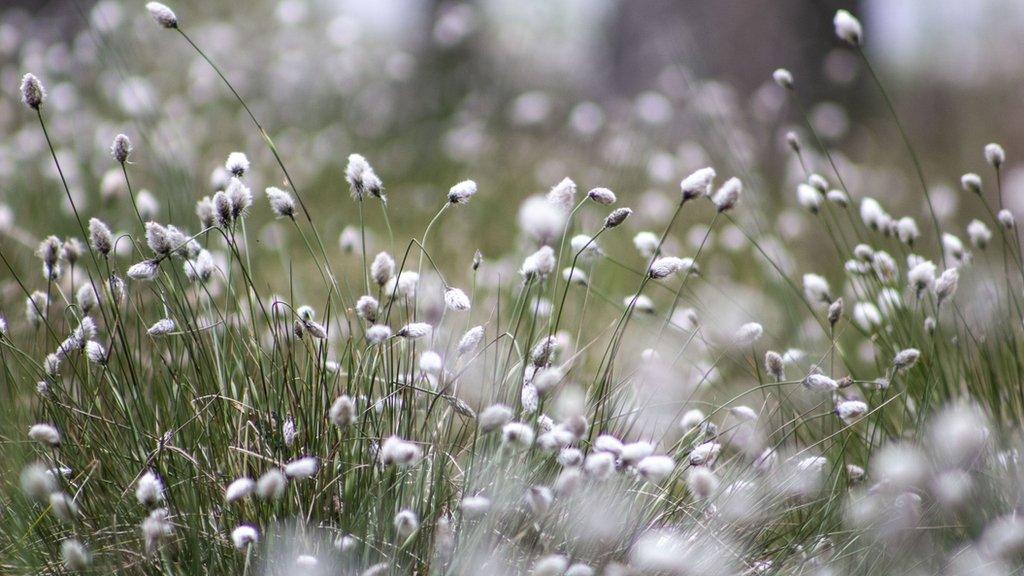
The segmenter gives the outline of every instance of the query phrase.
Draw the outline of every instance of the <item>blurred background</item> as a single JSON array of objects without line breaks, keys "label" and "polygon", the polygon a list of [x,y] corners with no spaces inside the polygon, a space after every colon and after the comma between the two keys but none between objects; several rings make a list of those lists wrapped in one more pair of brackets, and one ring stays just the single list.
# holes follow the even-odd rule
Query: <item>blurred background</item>
[{"label": "blurred background", "polygon": [[[523,200],[570,176],[583,189],[607,186],[638,211],[637,226],[654,228],[666,219],[680,178],[704,164],[717,167],[721,179],[737,174],[747,184],[749,209],[743,214],[757,235],[776,235],[782,244],[807,232],[787,211],[797,210],[794,187],[805,175],[784,144],[787,130],[800,134],[813,169],[835,180],[806,131],[806,118],[832,150],[855,199],[870,193],[891,210],[922,216],[923,199],[891,119],[858,54],[834,39],[832,16],[837,8],[848,9],[864,21],[867,50],[918,150],[941,219],[970,218],[979,206],[960,206],[959,174],[983,169],[982,146],[1000,141],[1010,153],[1005,187],[1010,208],[1024,209],[1024,172],[1013,168],[1022,133],[1024,69],[1019,40],[1024,32],[1024,3],[974,0],[968,14],[956,0],[487,0],[464,2],[421,0],[298,0],[230,2],[178,0],[171,3],[186,31],[220,66],[273,136],[304,198],[315,206],[318,223],[333,234],[356,221],[342,176],[349,153],[364,153],[384,180],[397,233],[418,233],[451,184],[470,177],[481,185],[472,218],[449,218],[439,251],[450,245],[467,261],[466,237],[489,257],[518,248],[512,223]],[[153,24],[141,0],[5,0],[0,25],[0,224],[13,244],[33,247],[41,234],[75,229],[35,118],[18,101],[18,79],[31,70],[50,88],[47,112],[57,151],[80,209],[128,230],[135,217],[121,208],[126,190],[107,149],[115,133],[126,132],[134,142],[132,182],[159,221],[190,222],[196,200],[212,193],[211,175],[231,150],[246,151],[254,162],[254,191],[283,181],[250,121],[207,64],[176,34]],[[770,79],[777,66],[793,70],[802,108]],[[708,214],[688,214],[683,242],[700,241]],[[739,244],[737,232],[724,226],[711,243]],[[276,226],[269,222],[258,238],[273,247]],[[372,213],[369,226],[382,231],[380,214]]]}]

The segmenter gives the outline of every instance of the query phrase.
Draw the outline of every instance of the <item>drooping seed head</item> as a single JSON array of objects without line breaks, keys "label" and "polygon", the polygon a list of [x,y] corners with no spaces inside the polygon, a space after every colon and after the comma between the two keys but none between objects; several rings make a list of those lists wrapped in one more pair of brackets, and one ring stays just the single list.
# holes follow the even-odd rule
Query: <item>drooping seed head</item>
[{"label": "drooping seed head", "polygon": [[788,69],[782,68],[778,68],[773,72],[772,77],[775,83],[781,87],[788,90],[792,90],[794,86],[794,79],[792,74]]},{"label": "drooping seed head", "polygon": [[465,311],[470,309],[471,305],[469,297],[460,289],[452,287],[448,287],[445,292],[444,298],[447,308],[452,311]]},{"label": "drooping seed head", "polygon": [[404,468],[410,467],[416,464],[422,456],[422,451],[419,446],[412,442],[407,441],[395,436],[391,436],[384,441],[380,449],[380,459],[382,464],[386,466],[393,465]]},{"label": "drooping seed head", "polygon": [[1015,219],[1012,213],[1007,209],[1003,209],[998,212],[997,218],[1000,224],[1004,229],[1008,230],[1012,230],[1015,226]]},{"label": "drooping seed head", "polygon": [[127,275],[134,280],[145,281],[153,280],[157,275],[159,268],[157,262],[153,260],[145,260],[131,266],[127,271]]},{"label": "drooping seed head", "polygon": [[472,180],[465,180],[451,187],[448,193],[447,197],[449,204],[466,204],[473,195],[477,194],[477,184]]},{"label": "drooping seed head", "polygon": [[948,268],[942,273],[936,281],[934,290],[937,298],[937,303],[940,305],[945,301],[955,295],[958,286],[959,278],[959,273],[957,268]]},{"label": "drooping seed head", "polygon": [[830,295],[831,290],[828,281],[823,277],[817,274],[809,273],[803,276],[803,285],[805,296],[811,303],[820,304],[820,303],[829,304],[832,299]]},{"label": "drooping seed head", "polygon": [[704,167],[693,172],[681,181],[680,186],[683,202],[688,201],[703,196],[711,197],[712,192],[712,188],[716,175],[716,171],[710,167]]},{"label": "drooping seed head", "polygon": [[392,337],[392,332],[390,327],[381,324],[377,324],[367,329],[365,334],[367,341],[373,344],[380,344]]},{"label": "drooping seed head", "polygon": [[863,39],[863,31],[862,26],[858,19],[849,12],[845,10],[838,10],[835,15],[833,21],[836,35],[842,40],[853,46],[861,46]]},{"label": "drooping seed head", "polygon": [[146,8],[150,14],[157,23],[165,28],[172,29],[178,27],[178,20],[176,14],[167,6],[161,3],[153,1],[146,4]]},{"label": "drooping seed head", "polygon": [[27,106],[32,109],[38,110],[46,99],[47,95],[46,91],[42,84],[36,76],[30,73],[26,73],[22,79],[20,89],[22,102]]},{"label": "drooping seed head", "polygon": [[256,492],[259,497],[265,500],[278,500],[283,494],[287,484],[287,478],[281,470],[274,468],[264,473],[258,480],[256,486]]},{"label": "drooping seed head", "polygon": [[979,249],[985,249],[993,237],[993,233],[988,226],[979,220],[973,219],[968,225],[966,230],[969,240],[973,246]]},{"label": "drooping seed head", "polygon": [[88,341],[85,345],[84,351],[87,359],[92,363],[103,366],[107,364],[108,358],[106,350],[99,342],[93,341]]},{"label": "drooping seed head", "polygon": [[587,195],[589,199],[600,205],[613,205],[617,200],[616,196],[613,191],[607,188],[599,187],[590,190]]},{"label": "drooping seed head", "polygon": [[520,272],[524,279],[537,279],[541,280],[553,272],[557,263],[553,249],[549,246],[543,246],[538,250],[524,259]]},{"label": "drooping seed head", "polygon": [[345,172],[345,178],[349,185],[352,198],[356,200],[361,200],[368,195],[386,201],[382,182],[364,156],[358,154],[350,154]]}]

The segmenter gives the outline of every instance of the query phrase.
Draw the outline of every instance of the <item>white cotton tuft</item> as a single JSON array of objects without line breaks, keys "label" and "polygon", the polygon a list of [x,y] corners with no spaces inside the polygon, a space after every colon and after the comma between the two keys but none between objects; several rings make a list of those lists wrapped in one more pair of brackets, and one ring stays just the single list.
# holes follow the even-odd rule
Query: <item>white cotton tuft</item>
[{"label": "white cotton tuft", "polygon": [[137,482],[135,495],[138,502],[142,505],[148,507],[152,507],[163,501],[164,497],[164,489],[162,481],[151,471],[147,471],[141,476]]},{"label": "white cotton tuft", "polygon": [[465,180],[451,187],[447,196],[449,204],[464,204],[468,202],[470,198],[477,193],[477,186],[475,182],[471,180]]},{"label": "white cotton tuft", "polygon": [[689,175],[680,182],[680,187],[682,195],[683,201],[687,201],[702,196],[711,197],[714,180],[717,174],[713,168],[709,167],[705,167],[697,170]]},{"label": "white cotton tuft", "polygon": [[150,14],[157,23],[165,28],[178,28],[178,19],[174,12],[167,6],[158,2],[148,2],[145,7]]},{"label": "white cotton tuft", "polygon": [[289,478],[294,478],[299,479],[308,478],[316,474],[319,468],[319,463],[316,457],[301,457],[287,463],[284,468],[285,475]]},{"label": "white cotton tuft", "polygon": [[1006,158],[1005,151],[1002,146],[996,143],[989,143],[984,148],[984,157],[989,164],[995,168],[1000,168],[1005,162]]},{"label": "white cotton tuft", "polygon": [[245,153],[236,151],[229,154],[224,166],[227,171],[236,177],[242,177],[249,171],[250,163]]},{"label": "white cotton tuft", "polygon": [[788,69],[782,68],[778,68],[773,72],[772,77],[774,82],[781,87],[787,89],[792,89],[794,86],[794,79],[792,74]]},{"label": "white cotton tuft", "polygon": [[34,441],[49,447],[54,448],[61,446],[61,436],[58,430],[53,426],[49,424],[44,424],[36,424],[30,427],[28,433],[28,437]]},{"label": "white cotton tuft", "polygon": [[577,187],[574,181],[567,177],[561,181],[550,189],[546,197],[547,201],[552,204],[561,208],[566,211],[572,210],[574,206]]},{"label": "white cotton tuft", "polygon": [[484,336],[484,330],[483,326],[476,326],[467,331],[460,340],[457,346],[458,355],[463,355],[473,351],[478,347]]},{"label": "white cotton tuft", "polygon": [[742,182],[738,178],[734,177],[726,181],[713,196],[712,200],[718,212],[722,213],[730,210],[738,204],[743,190]]},{"label": "white cotton tuft", "polygon": [[590,190],[587,195],[589,199],[600,205],[613,205],[617,200],[616,196],[613,191],[607,188],[598,187]]},{"label": "white cotton tuft", "polygon": [[256,488],[256,483],[251,478],[245,477],[241,477],[229,484],[225,490],[225,502],[229,504],[245,498],[254,492]]},{"label": "white cotton tuft", "polygon": [[294,217],[295,209],[295,201],[289,193],[276,187],[268,187],[265,191],[267,197],[272,211],[276,216],[290,218]]},{"label": "white cotton tuft", "polygon": [[520,272],[524,279],[543,279],[553,272],[557,263],[553,249],[549,246],[543,246],[538,250],[524,259]]},{"label": "white cotton tuft", "polygon": [[340,395],[332,404],[329,410],[329,418],[331,423],[335,426],[341,428],[345,428],[356,422],[357,418],[355,401],[349,395]]},{"label": "white cotton tuft", "polygon": [[833,21],[836,35],[842,40],[853,46],[861,46],[863,39],[863,31],[862,26],[858,19],[849,12],[845,10],[838,10],[835,15]]},{"label": "white cotton tuft", "polygon": [[242,525],[237,527],[232,531],[231,536],[232,541],[235,548],[241,550],[258,541],[258,532],[254,527],[247,525]]},{"label": "white cotton tuft", "polygon": [[399,330],[396,335],[403,338],[413,340],[421,338],[430,334],[433,328],[429,323],[409,323]]},{"label": "white cotton tuft", "polygon": [[445,292],[444,298],[447,309],[454,311],[465,311],[471,309],[471,303],[469,298],[463,290],[452,287],[448,287]]}]

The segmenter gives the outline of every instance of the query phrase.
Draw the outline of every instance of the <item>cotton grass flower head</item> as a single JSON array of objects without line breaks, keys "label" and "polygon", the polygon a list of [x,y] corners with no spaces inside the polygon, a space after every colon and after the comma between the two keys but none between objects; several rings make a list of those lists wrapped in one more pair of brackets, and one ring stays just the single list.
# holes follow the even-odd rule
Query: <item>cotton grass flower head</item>
[{"label": "cotton grass flower head", "polygon": [[849,12],[845,10],[838,10],[835,15],[833,21],[834,26],[837,37],[853,46],[861,46],[863,39],[863,31],[862,26],[858,19]]},{"label": "cotton grass flower head", "polygon": [[716,171],[710,167],[705,167],[697,170],[689,175],[680,182],[680,187],[683,201],[685,202],[702,196],[711,197],[714,180],[716,176]]},{"label": "cotton grass flower head", "polygon": [[938,304],[941,305],[942,303],[955,295],[959,282],[959,272],[957,268],[948,268],[942,273],[936,281],[934,289]]},{"label": "cotton grass flower head", "polygon": [[404,325],[397,333],[396,336],[411,340],[415,340],[427,336],[432,332],[433,328],[429,323],[415,322]]},{"label": "cotton grass flower head", "polygon": [[696,500],[701,501],[707,500],[718,490],[719,481],[716,475],[708,467],[699,466],[690,468],[686,480],[687,486],[690,492]]},{"label": "cotton grass flower head", "polygon": [[771,375],[776,381],[781,381],[785,379],[784,364],[782,356],[776,352],[770,350],[766,352],[765,359],[765,366],[767,373]]},{"label": "cotton grass flower head", "polygon": [[172,29],[178,27],[178,19],[174,12],[167,6],[158,2],[148,2],[145,7],[154,20],[161,26],[165,28]]},{"label": "cotton grass flower head", "polygon": [[777,68],[772,75],[773,81],[779,86],[788,90],[792,90],[794,86],[794,79],[792,74],[788,69],[782,68]]},{"label": "cotton grass flower head", "polygon": [[589,199],[600,205],[613,205],[617,200],[616,196],[613,191],[607,188],[598,187],[590,190],[587,195]]},{"label": "cotton grass flower head", "polygon": [[384,441],[380,450],[380,459],[382,464],[386,466],[393,465],[402,468],[407,468],[413,466],[419,461],[422,456],[422,450],[415,444],[402,439],[396,436],[391,436]]},{"label": "cotton grass flower head", "polygon": [[567,216],[566,212],[557,206],[549,202],[545,198],[537,196],[528,197],[521,205],[517,215],[518,226],[525,236],[540,245],[551,244],[564,232]]},{"label": "cotton grass flower head", "polygon": [[969,240],[973,246],[979,249],[985,249],[993,237],[993,233],[988,226],[979,220],[975,219],[968,224],[966,229]]},{"label": "cotton grass flower head", "polygon": [[528,448],[533,445],[535,436],[532,428],[527,424],[520,422],[508,422],[502,428],[502,440],[503,444],[516,448]]},{"label": "cotton grass flower head", "polygon": [[61,546],[61,556],[65,567],[69,570],[77,572],[84,571],[88,568],[91,563],[91,555],[83,544],[74,538],[63,540]]},{"label": "cotton grass flower head", "polygon": [[380,252],[375,257],[371,265],[370,273],[373,280],[379,286],[383,286],[388,283],[394,275],[395,269],[395,260],[386,252]]},{"label": "cotton grass flower head", "polygon": [[751,344],[760,339],[763,333],[763,328],[761,324],[754,322],[744,323],[735,333],[733,339],[736,345],[744,345]]},{"label": "cotton grass flower head", "polygon": [[626,207],[613,210],[605,219],[603,225],[604,229],[609,229],[614,228],[622,224],[632,213],[632,209]]},{"label": "cotton grass flower head", "polygon": [[907,275],[908,283],[911,288],[919,299],[932,290],[935,284],[936,274],[936,265],[930,261],[922,261],[911,268]]},{"label": "cotton grass flower head", "polygon": [[484,334],[484,330],[483,326],[475,326],[462,335],[457,346],[457,351],[459,355],[464,355],[475,350],[479,345],[483,338]]},{"label": "cotton grass flower head", "polygon": [[258,531],[253,527],[249,525],[242,525],[237,527],[232,531],[231,536],[232,541],[235,548],[240,550],[244,549],[258,541]]},{"label": "cotton grass flower head", "polygon": [[235,480],[228,485],[225,490],[225,503],[230,504],[247,497],[256,490],[256,482],[247,477],[242,477]]},{"label": "cotton grass flower head", "polygon": [[907,370],[914,366],[917,362],[921,354],[919,350],[913,348],[910,348],[899,351],[895,356],[893,360],[893,366],[895,370],[899,372]]},{"label": "cotton grass flower head", "polygon": [[164,498],[164,485],[158,476],[153,471],[147,471],[137,480],[135,493],[137,501],[144,507],[151,508],[161,503]]},{"label": "cotton grass flower head", "polygon": [[39,79],[34,75],[30,73],[26,73],[22,78],[20,87],[21,99],[24,105],[35,110],[39,109],[47,97],[47,92]]},{"label": "cotton grass flower head", "polygon": [[563,576],[569,566],[569,561],[564,555],[556,554],[551,554],[542,557],[535,562],[530,573],[536,576]]},{"label": "cotton grass flower head", "polygon": [[868,412],[868,407],[865,402],[857,400],[840,401],[836,406],[835,411],[838,417],[846,423],[849,424],[856,420]]},{"label": "cotton grass flower head", "polygon": [[690,258],[668,257],[657,258],[651,265],[648,274],[652,279],[662,279],[672,275],[678,272],[688,273],[697,269],[694,261]]},{"label": "cotton grass flower head", "polygon": [[236,151],[229,154],[224,166],[227,171],[236,177],[240,178],[246,174],[250,168],[250,163],[245,153]]},{"label": "cotton grass flower head", "polygon": [[899,219],[896,223],[896,234],[899,240],[911,247],[920,235],[920,233],[916,222],[912,217],[906,216]]},{"label": "cotton grass flower head", "polygon": [[490,405],[478,414],[477,423],[481,433],[486,433],[502,427],[512,420],[512,412],[510,408],[502,404]]},{"label": "cotton grass flower head", "polygon": [[368,328],[365,333],[367,341],[373,344],[380,344],[391,338],[392,334],[391,328],[385,325],[377,324]]},{"label": "cotton grass flower head", "polygon": [[451,187],[448,193],[447,197],[449,204],[457,205],[458,204],[466,204],[477,192],[477,184],[472,180],[464,180]]},{"label": "cotton grass flower head", "polygon": [[742,183],[738,178],[734,177],[725,182],[712,197],[712,201],[716,208],[717,212],[721,213],[729,211],[737,205],[740,199],[743,188]]},{"label": "cotton grass flower head", "polygon": [[393,522],[394,526],[399,537],[404,540],[411,536],[419,527],[419,521],[417,515],[412,510],[404,509],[395,515]]},{"label": "cotton grass flower head", "polygon": [[492,504],[489,498],[479,496],[471,496],[463,498],[460,503],[460,509],[466,519],[474,519],[482,517],[490,510]]},{"label": "cotton grass flower head", "polygon": [[379,303],[374,297],[367,295],[362,295],[357,301],[355,307],[358,316],[369,322],[374,322],[377,318],[379,307]]},{"label": "cotton grass flower head", "polygon": [[283,494],[287,484],[287,476],[280,470],[275,468],[267,471],[257,480],[256,488],[256,492],[259,497],[265,500],[278,500]]},{"label": "cotton grass flower head", "polygon": [[293,218],[295,211],[295,201],[289,193],[276,187],[268,187],[265,191],[267,197],[272,211],[276,216],[281,217]]},{"label": "cotton grass flower head", "polygon": [[84,349],[86,357],[90,362],[100,365],[105,365],[108,359],[106,351],[102,345],[95,341],[90,341],[85,344],[85,349]]},{"label": "cotton grass flower head", "polygon": [[340,395],[332,404],[329,410],[329,418],[331,423],[335,426],[341,428],[345,428],[355,423],[357,418],[355,401],[349,395]]},{"label": "cotton grass flower head", "polygon": [[977,194],[981,194],[982,190],[982,181],[980,175],[973,173],[966,173],[961,176],[961,186],[964,191]]},{"label": "cotton grass flower head", "polygon": [[984,156],[987,162],[994,168],[998,169],[1005,163],[1006,157],[1005,152],[1002,146],[996,143],[989,143],[984,148]]},{"label": "cotton grass flower head", "polygon": [[572,210],[574,206],[577,187],[574,181],[567,177],[561,181],[550,189],[546,197],[547,201],[567,211]]},{"label": "cotton grass flower head", "polygon": [[415,296],[419,281],[419,273],[407,270],[402,272],[396,276],[393,276],[385,285],[382,292],[390,298],[394,296],[411,299]]},{"label": "cotton grass flower head", "polygon": [[471,303],[469,298],[463,290],[453,287],[448,287],[445,291],[444,298],[446,306],[450,311],[468,311],[471,307]]},{"label": "cotton grass flower head", "polygon": [[655,255],[659,248],[660,240],[658,236],[652,232],[646,231],[641,231],[634,236],[633,243],[640,255],[646,258],[650,258]]},{"label": "cotton grass flower head", "polygon": [[28,433],[28,437],[32,440],[51,448],[58,448],[61,444],[61,436],[58,430],[53,426],[49,424],[36,424],[30,427]]},{"label": "cotton grass flower head", "polygon": [[127,135],[123,134],[119,134],[114,137],[110,150],[111,154],[118,163],[122,164],[126,163],[132,150],[132,145]]},{"label": "cotton grass flower head", "polygon": [[545,245],[532,254],[525,258],[520,269],[520,273],[524,279],[529,280],[537,279],[542,280],[554,271],[557,261],[553,249],[549,246]]},{"label": "cotton grass flower head", "polygon": [[823,277],[817,274],[809,273],[803,275],[803,285],[805,297],[812,303],[829,305],[832,300],[830,293],[831,291],[828,281]]},{"label": "cotton grass flower head", "polygon": [[89,240],[92,247],[96,252],[105,257],[109,255],[113,248],[113,235],[105,223],[96,218],[91,218],[89,222]]},{"label": "cotton grass flower head", "polygon": [[345,178],[350,188],[351,197],[356,200],[361,200],[367,196],[371,196],[386,201],[382,182],[364,156],[357,154],[351,154],[348,159],[345,171]]},{"label": "cotton grass flower head", "polygon": [[1012,213],[1007,209],[1001,209],[997,215],[997,219],[1000,224],[1003,228],[1007,230],[1011,230],[1015,228],[1015,219]]},{"label": "cotton grass flower head", "polygon": [[285,465],[284,470],[285,475],[290,479],[303,479],[311,477],[315,475],[319,469],[319,462],[317,458],[313,457],[300,457],[289,462]]}]

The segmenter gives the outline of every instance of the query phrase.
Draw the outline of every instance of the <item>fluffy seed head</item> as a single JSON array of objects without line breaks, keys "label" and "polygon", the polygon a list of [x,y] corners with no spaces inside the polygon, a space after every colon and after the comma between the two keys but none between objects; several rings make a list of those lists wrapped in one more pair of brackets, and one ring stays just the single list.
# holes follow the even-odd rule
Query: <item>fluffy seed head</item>
[{"label": "fluffy seed head", "polygon": [[287,482],[287,478],[281,470],[274,468],[263,474],[258,480],[256,486],[256,492],[259,497],[265,500],[275,500],[279,498],[283,495]]},{"label": "fluffy seed head", "polygon": [[557,263],[553,249],[549,246],[543,246],[535,252],[524,259],[520,272],[524,279],[543,279],[553,272]]},{"label": "fluffy seed head", "polygon": [[784,370],[784,364],[782,356],[776,352],[770,350],[766,352],[765,359],[765,367],[767,372],[778,381],[781,381],[785,379]]},{"label": "fluffy seed head", "polygon": [[822,303],[827,304],[831,303],[830,288],[828,281],[823,277],[817,274],[809,273],[803,276],[803,287],[806,298],[812,303]]},{"label": "fluffy seed head", "polygon": [[527,448],[533,444],[534,438],[534,431],[527,424],[520,422],[508,422],[502,428],[502,440],[504,444],[520,448]]},{"label": "fluffy seed head", "polygon": [[295,201],[289,193],[276,187],[267,187],[266,194],[272,211],[279,217],[293,217],[295,210]]},{"label": "fluffy seed head", "polygon": [[828,309],[827,318],[831,326],[835,325],[843,315],[844,303],[843,298],[840,297],[830,304]]},{"label": "fluffy seed head", "polygon": [[792,73],[788,70],[784,68],[778,68],[773,72],[772,77],[775,83],[784,89],[791,90],[794,85],[794,79]]},{"label": "fluffy seed head", "polygon": [[386,201],[382,182],[364,156],[357,154],[350,154],[344,175],[349,185],[352,199],[360,200],[369,195]]},{"label": "fluffy seed head", "polygon": [[398,331],[397,336],[408,339],[413,340],[421,338],[429,334],[432,330],[432,326],[427,323],[409,323]]},{"label": "fluffy seed head", "polygon": [[966,192],[971,192],[979,194],[982,192],[982,181],[979,175],[972,173],[967,173],[961,176],[961,183],[962,189]]},{"label": "fluffy seed head", "polygon": [[470,309],[471,305],[469,297],[460,289],[452,287],[448,287],[445,292],[444,298],[447,309],[454,311],[465,311]]},{"label": "fluffy seed head", "polygon": [[950,298],[955,294],[958,286],[959,278],[959,273],[957,268],[948,268],[942,273],[936,281],[934,290],[937,298],[937,303],[941,305],[941,303]]},{"label": "fluffy seed head", "polygon": [[662,279],[681,271],[687,273],[697,268],[694,262],[691,258],[669,257],[657,258],[652,264],[649,270],[649,276],[653,279]]},{"label": "fluffy seed head", "polygon": [[178,19],[174,12],[167,6],[158,2],[150,2],[146,4],[146,8],[157,23],[165,28],[169,29],[178,27]]},{"label": "fluffy seed head", "polygon": [[371,265],[371,277],[378,286],[383,286],[391,279],[394,274],[395,266],[395,260],[386,252],[380,252],[375,257]]},{"label": "fluffy seed head", "polygon": [[754,322],[750,322],[742,325],[736,332],[733,339],[737,345],[743,345],[750,344],[758,340],[763,335],[763,328],[761,324]]},{"label": "fluffy seed head", "polygon": [[42,84],[36,76],[30,73],[26,73],[22,79],[20,89],[22,102],[27,106],[32,109],[38,110],[46,98],[47,94],[45,89]]},{"label": "fluffy seed head", "polygon": [[329,413],[329,417],[332,424],[340,428],[344,428],[354,423],[357,419],[355,402],[349,395],[342,395],[336,399],[330,408]]},{"label": "fluffy seed head", "polygon": [[988,143],[984,149],[984,157],[989,164],[995,168],[1000,168],[1005,162],[1005,152],[1002,146],[996,143]]},{"label": "fluffy seed head", "polygon": [[391,338],[392,332],[389,326],[378,324],[368,328],[365,335],[367,340],[372,344],[379,344]]},{"label": "fluffy seed head", "polygon": [[683,202],[688,201],[703,196],[711,197],[713,183],[716,176],[716,171],[710,167],[705,167],[697,170],[689,175],[681,181],[680,186]]},{"label": "fluffy seed head", "polygon": [[551,188],[547,195],[548,202],[560,207],[565,211],[569,211],[574,207],[577,188],[576,183],[567,177]]},{"label": "fluffy seed head", "polygon": [[138,502],[145,507],[150,508],[162,502],[164,498],[164,487],[162,482],[157,475],[150,471],[146,471],[137,481],[135,494]]},{"label": "fluffy seed head", "polygon": [[287,477],[291,479],[302,479],[311,477],[316,474],[319,468],[319,461],[314,457],[302,457],[291,461],[285,465],[284,472]]},{"label": "fluffy seed head", "polygon": [[247,477],[241,477],[229,484],[225,490],[225,502],[229,504],[242,499],[248,496],[256,490],[256,482]]},{"label": "fluffy seed head", "polygon": [[893,367],[898,371],[902,371],[911,368],[918,360],[920,356],[920,351],[916,349],[911,348],[905,349],[897,353],[893,360]]},{"label": "fluffy seed head", "polygon": [[617,200],[616,196],[613,191],[607,188],[599,187],[590,190],[587,195],[589,199],[600,205],[613,205]]},{"label": "fluffy seed head", "polygon": [[54,426],[47,424],[36,424],[31,426],[28,432],[28,437],[32,440],[40,443],[46,446],[53,448],[59,447],[61,443],[61,437],[59,432]]},{"label": "fluffy seed head", "polygon": [[1015,219],[1012,213],[1008,209],[1004,209],[999,211],[997,218],[1000,224],[1005,229],[1009,230],[1015,228]]},{"label": "fluffy seed head", "polygon": [[836,415],[845,422],[849,423],[853,421],[867,413],[868,407],[865,402],[854,400],[840,401],[836,407]]},{"label": "fluffy seed head", "polygon": [[823,202],[824,198],[821,192],[813,186],[809,184],[802,183],[797,186],[797,199],[799,204],[813,214],[818,213]]},{"label": "fluffy seed head", "polygon": [[422,456],[422,452],[419,446],[411,442],[406,441],[396,436],[391,436],[384,441],[380,450],[380,455],[381,463],[386,466],[393,465],[400,467],[410,467],[416,464]]},{"label": "fluffy seed head", "polygon": [[863,32],[861,24],[858,19],[849,12],[845,10],[838,10],[835,15],[833,21],[836,35],[842,40],[853,46],[861,46],[863,38]]},{"label": "fluffy seed head", "polygon": [[398,534],[403,539],[408,537],[419,528],[419,521],[417,516],[412,510],[406,509],[399,512],[394,518],[393,523]]},{"label": "fluffy seed head", "polygon": [[831,378],[823,374],[817,373],[811,373],[803,381],[803,386],[809,390],[819,392],[831,392],[838,389],[838,383]]},{"label": "fluffy seed head", "polygon": [[105,257],[109,255],[113,248],[113,236],[109,228],[105,223],[96,218],[91,218],[89,222],[89,230],[90,244],[95,251]]},{"label": "fluffy seed head", "polygon": [[718,212],[722,213],[734,208],[739,201],[742,193],[742,183],[738,178],[734,177],[726,181],[713,196],[712,200]]},{"label": "fluffy seed head", "polygon": [[158,264],[153,260],[145,260],[131,266],[127,271],[127,275],[134,280],[145,281],[152,280],[157,276],[158,270]]},{"label": "fluffy seed head", "polygon": [[258,532],[254,527],[247,525],[242,525],[237,527],[232,531],[231,536],[232,541],[235,548],[241,550],[258,541]]},{"label": "fluffy seed head", "polygon": [[463,516],[470,519],[479,518],[485,515],[491,509],[491,501],[487,498],[483,496],[472,496],[461,499],[460,508],[463,512]]},{"label": "fluffy seed head", "polygon": [[447,196],[449,204],[466,204],[472,196],[477,193],[477,186],[475,182],[471,180],[466,180],[461,182],[460,182],[450,188]]},{"label": "fluffy seed head", "polygon": [[632,214],[632,210],[626,206],[622,208],[619,208],[611,212],[606,218],[604,222],[604,228],[613,228],[620,225]]},{"label": "fluffy seed head", "polygon": [[993,237],[993,233],[988,226],[979,220],[973,219],[968,225],[966,230],[969,240],[973,246],[979,249],[985,249]]},{"label": "fluffy seed head", "polygon": [[122,133],[115,136],[111,146],[111,153],[117,162],[124,164],[127,160],[132,150],[131,143],[127,135]]},{"label": "fluffy seed head", "polygon": [[84,352],[89,361],[99,365],[105,365],[107,362],[107,355],[106,351],[102,345],[95,341],[90,341],[85,344]]},{"label": "fluffy seed head", "polygon": [[458,354],[463,355],[475,350],[479,345],[483,338],[484,334],[484,330],[483,326],[476,326],[467,331],[460,340],[457,347]]},{"label": "fluffy seed head", "polygon": [[696,500],[707,500],[717,489],[719,481],[716,475],[707,467],[700,466],[691,468],[686,479],[688,488]]},{"label": "fluffy seed head", "polygon": [[68,570],[75,571],[85,571],[91,563],[91,557],[88,551],[82,543],[74,539],[67,539],[61,545],[61,554],[63,563]]}]

